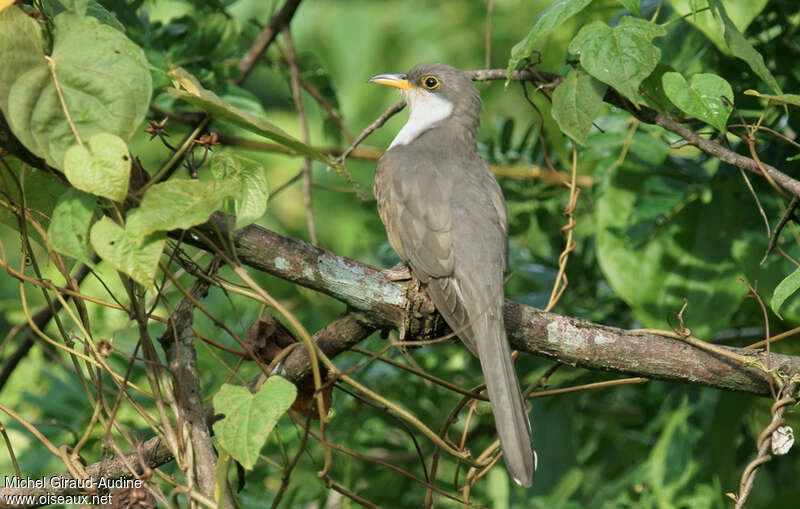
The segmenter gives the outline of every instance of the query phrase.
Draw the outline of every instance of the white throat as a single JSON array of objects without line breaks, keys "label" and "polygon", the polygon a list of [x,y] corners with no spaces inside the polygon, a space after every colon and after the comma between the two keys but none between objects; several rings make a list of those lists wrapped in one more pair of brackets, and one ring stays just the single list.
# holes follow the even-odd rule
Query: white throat
[{"label": "white throat", "polygon": [[410,112],[408,121],[392,141],[389,148],[410,143],[426,130],[433,124],[448,117],[453,112],[453,104],[437,94],[423,91],[418,91],[412,90],[404,93]]}]

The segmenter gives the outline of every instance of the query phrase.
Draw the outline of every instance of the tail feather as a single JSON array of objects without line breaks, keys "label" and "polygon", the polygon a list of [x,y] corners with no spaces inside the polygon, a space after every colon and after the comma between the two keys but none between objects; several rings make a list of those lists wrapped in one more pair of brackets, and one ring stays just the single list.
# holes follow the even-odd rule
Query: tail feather
[{"label": "tail feather", "polygon": [[[457,331],[462,342],[479,358],[487,388],[506,467],[518,484],[527,487],[532,484],[536,465],[536,458],[532,443],[530,424],[511,356],[511,352],[503,326],[502,309],[502,296],[499,296],[497,305],[477,310],[468,310],[458,284],[452,278],[436,278],[430,280],[426,286],[430,296],[439,311],[452,330]],[[476,317],[470,322],[470,316]]]},{"label": "tail feather", "polygon": [[501,322],[490,319],[480,320],[489,327],[476,327],[481,334],[476,342],[480,361],[485,380],[505,463],[509,472],[518,484],[527,487],[532,485],[536,466],[536,459],[532,443],[530,424],[519,384],[515,372],[510,350]]}]

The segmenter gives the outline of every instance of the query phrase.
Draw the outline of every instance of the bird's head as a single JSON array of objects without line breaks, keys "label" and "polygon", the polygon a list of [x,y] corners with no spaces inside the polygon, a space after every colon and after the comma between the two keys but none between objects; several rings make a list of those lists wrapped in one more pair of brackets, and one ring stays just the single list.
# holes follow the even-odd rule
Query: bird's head
[{"label": "bird's head", "polygon": [[468,73],[459,69],[443,64],[419,64],[404,74],[380,74],[372,77],[368,82],[391,86],[399,89],[409,108],[411,115],[431,115],[442,119],[450,117],[456,118],[467,127],[477,129],[481,106],[480,96]]}]

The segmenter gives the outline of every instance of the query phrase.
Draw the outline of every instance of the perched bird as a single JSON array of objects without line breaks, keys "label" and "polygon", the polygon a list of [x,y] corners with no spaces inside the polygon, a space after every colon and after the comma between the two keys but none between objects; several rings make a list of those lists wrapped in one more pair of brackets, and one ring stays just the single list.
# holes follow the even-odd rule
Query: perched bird
[{"label": "perched bird", "polygon": [[409,119],[378,161],[374,184],[379,213],[392,246],[421,282],[445,321],[480,361],[506,466],[516,482],[524,486],[532,485],[536,461],[526,409],[514,368],[503,320],[504,280],[507,258],[507,215],[502,192],[491,170],[477,152],[476,139],[482,103],[479,93],[466,72],[443,64],[420,64],[406,74],[378,74],[368,81],[398,88],[409,108]]}]

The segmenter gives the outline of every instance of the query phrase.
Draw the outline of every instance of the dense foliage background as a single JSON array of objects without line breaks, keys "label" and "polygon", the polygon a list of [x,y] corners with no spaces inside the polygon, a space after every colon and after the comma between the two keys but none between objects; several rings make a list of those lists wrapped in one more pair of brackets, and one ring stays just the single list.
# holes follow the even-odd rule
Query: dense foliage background
[{"label": "dense foliage background", "polygon": [[[721,147],[794,175],[796,165],[799,97],[784,94],[799,91],[800,15],[793,0],[650,0],[427,2],[320,0],[301,2],[284,30],[242,76],[241,60],[284,4],[279,1],[114,0],[98,2],[45,0],[20,3],[36,17],[44,48],[70,96],[109,80],[95,96],[116,106],[128,100],[131,119],[100,124],[124,143],[115,154],[132,155],[148,175],[186,180],[194,170],[206,188],[159,189],[149,196],[172,219],[154,218],[133,237],[105,237],[87,229],[104,215],[111,231],[143,197],[134,185],[97,190],[105,174],[81,186],[63,155],[76,142],[65,119],[45,121],[23,107],[35,80],[13,90],[20,76],[0,70],[0,108],[10,126],[2,128],[2,264],[10,273],[0,281],[1,403],[20,416],[0,415],[21,473],[34,478],[66,471],[65,462],[20,424],[26,420],[54,445],[79,446],[86,463],[99,462],[111,437],[124,452],[135,449],[125,441],[154,437],[154,421],[183,429],[174,412],[162,417],[152,399],[135,391],[112,412],[119,391],[106,373],[113,370],[148,391],[154,383],[141,359],[142,324],[135,315],[103,304],[113,301],[168,317],[196,278],[185,270],[209,265],[211,255],[163,232],[202,223],[216,207],[245,216],[250,205],[258,212],[249,220],[289,238],[311,240],[328,251],[385,269],[396,263],[370,193],[376,159],[405,121],[403,111],[372,132],[339,169],[337,156],[398,97],[365,81],[375,73],[407,71],[416,63],[437,61],[472,70],[518,68],[552,73],[526,84],[500,79],[477,83],[485,104],[479,136],[481,153],[497,172],[508,204],[511,236],[508,298],[541,309],[549,305],[562,263],[568,283],[551,311],[605,325],[675,330],[679,311],[692,336],[739,348],[798,326],[800,303],[790,295],[799,283],[790,278],[775,298],[776,286],[793,273],[800,250],[800,232],[790,219],[764,264],[761,257],[794,192],[683,141],[679,135],[631,114],[637,105],[654,109]],[[491,507],[729,507],[745,466],[756,456],[756,438],[770,421],[771,399],[688,384],[651,381],[533,398],[531,414],[539,466],[535,486],[526,490],[511,483],[500,461],[468,493],[471,503]],[[228,473],[239,507],[262,507],[275,499],[283,507],[354,507],[353,494],[382,507],[417,507],[425,500],[425,486],[367,457],[424,477],[420,454],[430,468],[432,443],[362,393],[334,389],[326,440],[356,455],[335,451],[327,479],[316,477],[324,462],[321,444],[288,415],[281,417],[251,471],[230,467]],[[194,315],[196,342],[202,394],[207,405],[224,383],[240,384],[261,372],[254,362],[242,362],[238,342],[266,308],[256,289],[266,290],[312,334],[346,310],[341,301],[250,268],[245,295],[234,291],[243,281],[230,262],[214,277],[226,287],[213,286]],[[335,364],[365,385],[412,413],[437,433],[461,395],[413,374],[353,351],[335,357]],[[478,363],[460,343],[446,342],[420,348],[390,348],[386,355],[470,390],[482,382]],[[800,463],[793,451],[762,466],[749,501],[749,507],[793,507],[800,496]],[[78,291],[97,300],[47,323],[48,343],[24,326],[34,314],[52,303],[65,283],[64,270],[81,270],[75,259],[97,264]],[[553,361],[523,353],[517,365],[523,387],[545,376],[549,389],[620,379],[620,375],[563,366],[551,374]],[[83,235],[70,251],[46,232],[58,200],[85,211]],[[196,136],[216,132],[223,146],[193,148],[192,169],[158,172],[199,124]],[[469,448],[475,456],[495,439],[490,411],[482,403],[470,420]],[[104,35],[108,29],[128,38],[130,67],[98,77],[117,35]],[[617,67],[599,31],[610,27],[626,52],[643,51],[636,68]],[[452,480],[467,469],[443,454],[435,486],[460,499]],[[18,26],[4,16],[0,29],[0,61],[22,44]],[[86,334],[110,348],[106,367],[89,367],[74,352],[96,358]],[[81,136],[91,137],[93,105],[72,109]],[[180,486],[189,483],[185,459],[158,468]],[[151,480],[175,506],[190,503],[167,481],[155,474]],[[396,337],[374,333],[359,346],[376,352]],[[141,259],[132,261],[106,247],[124,240]],[[147,123],[168,117],[166,145]],[[162,322],[144,321],[153,340],[168,331]],[[800,354],[790,335],[771,351]],[[15,472],[10,454],[0,454],[0,474]],[[146,246],[166,245],[160,269]],[[468,412],[465,408],[449,437],[460,437]],[[100,21],[80,39],[85,16]],[[695,93],[694,111],[675,96]],[[457,507],[461,503],[436,495],[439,507]],[[766,306],[753,299],[743,281],[754,287]],[[568,231],[575,248],[562,258]],[[167,365],[169,356],[156,343],[157,356]],[[31,217],[20,222],[20,206],[28,208]],[[252,203],[269,198],[265,213]],[[747,46],[764,56],[761,68]],[[166,266],[182,287],[162,275]],[[178,201],[194,193],[200,204]],[[100,64],[85,71],[81,58]],[[149,287],[154,275],[162,300]],[[51,106],[60,111],[54,86]],[[615,76],[603,81],[603,65]],[[50,79],[45,62],[40,80]],[[798,423],[790,408],[787,423]]]}]

